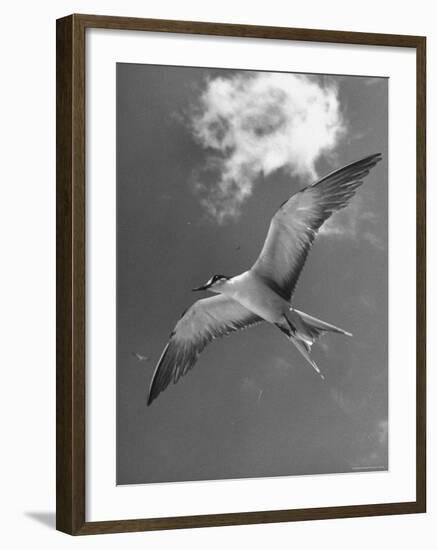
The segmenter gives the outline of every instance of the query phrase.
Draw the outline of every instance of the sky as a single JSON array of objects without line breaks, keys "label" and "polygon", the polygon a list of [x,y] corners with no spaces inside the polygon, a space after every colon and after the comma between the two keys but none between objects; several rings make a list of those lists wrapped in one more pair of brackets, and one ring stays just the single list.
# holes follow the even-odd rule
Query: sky
[{"label": "sky", "polygon": [[[259,72],[118,63],[117,74],[117,484],[129,484],[374,471],[388,469],[388,188],[387,184],[388,120],[388,80],[380,78]],[[313,356],[327,379],[323,382],[280,331],[265,323],[212,342],[201,355],[195,367],[175,385],[170,385],[149,408],[145,403],[153,371],[172,329],[184,310],[200,297],[190,290],[206,282],[212,274],[236,275],[251,267],[261,249],[271,217],[288,196],[330,171],[377,151],[383,153],[383,161],[371,172],[349,206],[323,226],[304,267],[292,302],[299,309],[353,333],[353,339],[333,334],[323,336],[313,347]]]}]

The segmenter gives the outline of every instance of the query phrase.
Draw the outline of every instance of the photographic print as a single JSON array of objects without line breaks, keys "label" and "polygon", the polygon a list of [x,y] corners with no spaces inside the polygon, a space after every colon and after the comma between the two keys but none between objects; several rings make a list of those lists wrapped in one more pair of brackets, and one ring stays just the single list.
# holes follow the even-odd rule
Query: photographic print
[{"label": "photographic print", "polygon": [[388,78],[367,76],[329,75],[116,63],[117,132],[117,427],[116,448],[118,485],[361,472],[388,470]]}]

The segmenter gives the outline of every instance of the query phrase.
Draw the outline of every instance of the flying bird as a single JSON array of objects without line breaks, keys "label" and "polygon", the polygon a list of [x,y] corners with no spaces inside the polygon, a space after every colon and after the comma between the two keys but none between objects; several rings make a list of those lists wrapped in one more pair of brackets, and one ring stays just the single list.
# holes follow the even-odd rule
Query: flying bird
[{"label": "flying bird", "polygon": [[196,301],[182,316],[175,326],[156,366],[150,386],[147,404],[150,405],[171,382],[175,383],[193,367],[201,351],[214,339],[265,321],[274,325],[289,338],[310,365],[324,378],[311,355],[311,346],[322,333],[331,332],[352,336],[349,332],[311,316],[293,307],[292,300],[299,277],[315,238],[321,226],[334,212],[346,207],[369,172],[382,159],[379,153],[364,158],[332,172],[294,194],[280,206],[272,218],[264,245],[258,258],[250,269],[236,276],[214,275],[203,285],[192,290],[199,291],[209,291],[217,295]]},{"label": "flying bird", "polygon": [[142,355],[140,353],[136,352],[132,352],[132,356],[134,357],[139,361],[148,361],[150,357]]}]

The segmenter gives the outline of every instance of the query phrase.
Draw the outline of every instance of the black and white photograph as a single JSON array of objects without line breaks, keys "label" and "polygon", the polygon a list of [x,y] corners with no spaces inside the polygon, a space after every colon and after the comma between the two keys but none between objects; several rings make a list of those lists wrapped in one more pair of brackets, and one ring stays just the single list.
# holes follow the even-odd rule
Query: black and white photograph
[{"label": "black and white photograph", "polygon": [[388,125],[388,79],[379,77],[288,73],[117,63],[117,485],[379,471],[388,469]]},{"label": "black and white photograph", "polygon": [[37,3],[20,0],[2,4],[2,144],[2,336],[2,547],[8,549],[81,550],[113,549],[194,550],[324,550],[435,549],[437,492],[430,490],[437,458],[437,410],[436,341],[437,323],[437,249],[432,240],[437,233],[437,163],[433,156],[437,124],[432,99],[436,94],[437,31],[432,3],[419,0],[406,10],[393,0],[351,6],[346,0],[291,2],[101,1]]}]

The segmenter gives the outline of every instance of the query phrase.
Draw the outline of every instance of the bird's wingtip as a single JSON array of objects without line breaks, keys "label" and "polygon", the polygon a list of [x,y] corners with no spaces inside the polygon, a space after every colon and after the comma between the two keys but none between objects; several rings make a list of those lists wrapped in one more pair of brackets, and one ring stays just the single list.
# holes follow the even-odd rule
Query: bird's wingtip
[{"label": "bird's wingtip", "polygon": [[382,153],[380,152],[377,152],[370,154],[363,158],[366,159],[371,159],[382,158]]},{"label": "bird's wingtip", "polygon": [[160,393],[155,391],[157,390],[155,389],[152,384],[148,392],[146,404],[148,405],[146,406],[150,406],[155,399],[156,399],[159,394]]},{"label": "bird's wingtip", "polygon": [[367,161],[371,161],[373,166],[377,164],[378,162],[382,160],[383,156],[382,153],[378,152],[371,155],[362,160]]}]

